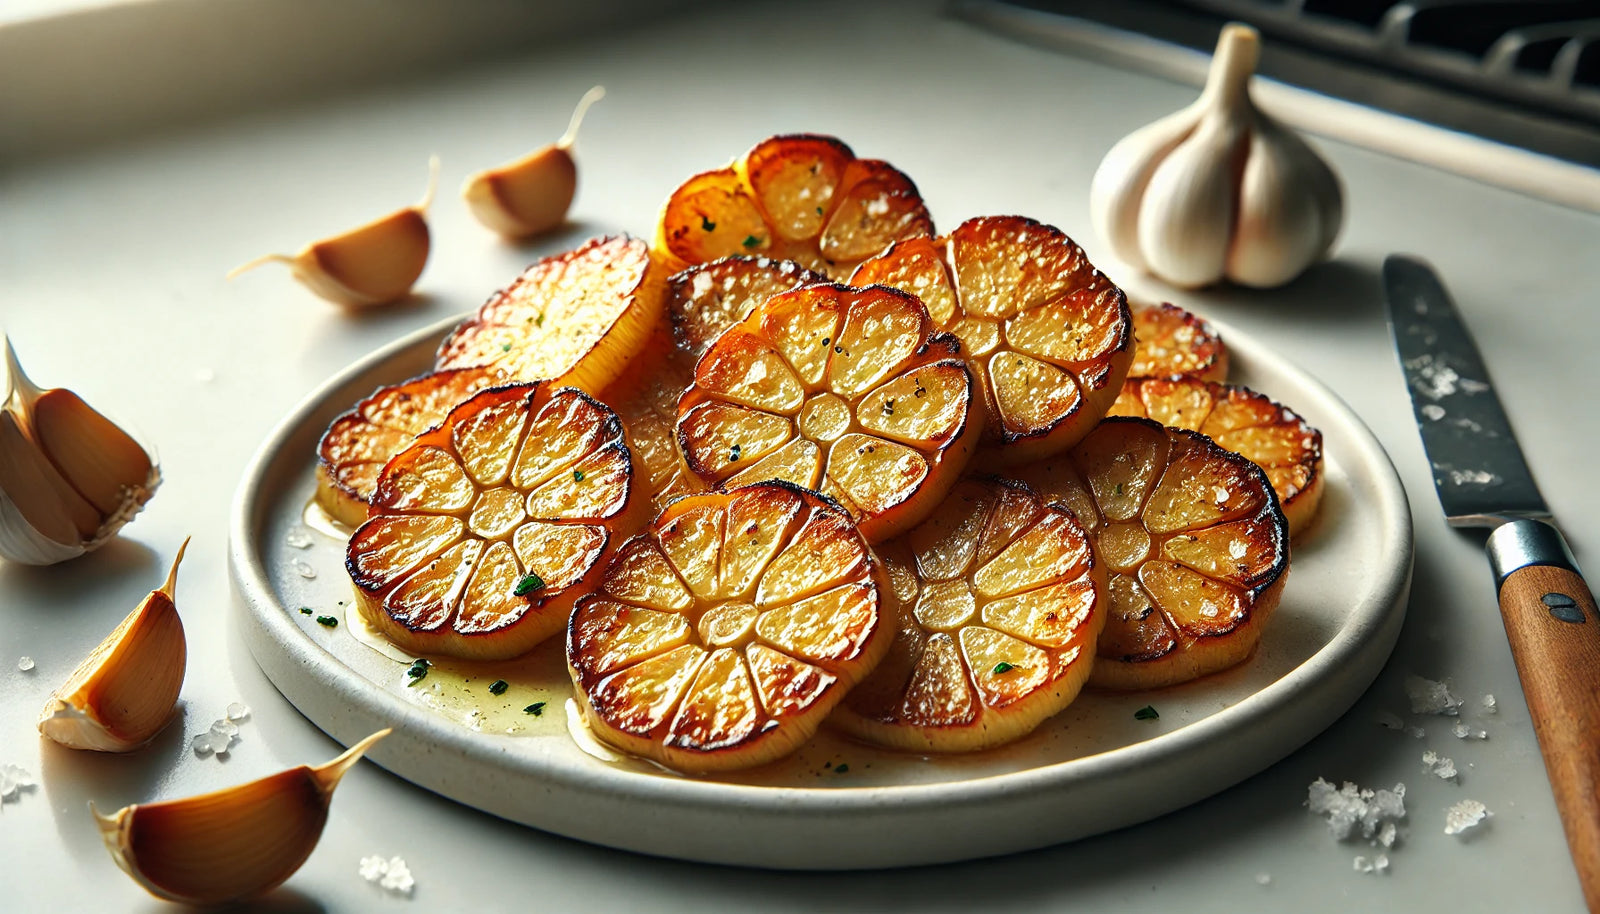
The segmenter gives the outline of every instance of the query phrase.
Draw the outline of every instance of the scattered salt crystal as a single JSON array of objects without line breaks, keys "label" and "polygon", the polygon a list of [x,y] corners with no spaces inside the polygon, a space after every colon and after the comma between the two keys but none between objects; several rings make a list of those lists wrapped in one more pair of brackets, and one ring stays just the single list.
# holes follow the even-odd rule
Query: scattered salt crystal
[{"label": "scattered salt crystal", "polygon": [[1446,824],[1443,832],[1448,835],[1460,834],[1476,827],[1487,818],[1493,815],[1481,802],[1469,799],[1460,801],[1446,810]]},{"label": "scattered salt crystal", "polygon": [[378,855],[362,857],[359,863],[358,872],[365,881],[376,883],[383,889],[393,894],[410,896],[416,882],[403,858],[396,856],[386,859]]},{"label": "scattered salt crystal", "polygon": [[0,804],[9,801],[19,799],[21,791],[33,789],[37,784],[30,773],[21,767],[9,764],[0,765]]},{"label": "scattered salt crystal", "polygon": [[1487,738],[1487,734],[1485,730],[1477,728],[1472,728],[1464,723],[1458,722],[1452,727],[1452,732],[1457,738],[1464,739],[1477,739],[1481,740]]},{"label": "scattered salt crystal", "polygon": [[317,575],[316,571],[307,563],[301,560],[295,560],[291,564],[297,574],[301,577],[307,579],[314,579]]},{"label": "scattered salt crystal", "polygon": [[1400,820],[1406,816],[1404,804],[1405,784],[1397,784],[1393,790],[1374,790],[1360,788],[1352,782],[1346,782],[1337,790],[1329,781],[1319,778],[1309,786],[1307,805],[1312,813],[1326,818],[1335,840],[1347,840],[1354,834],[1358,826],[1362,837],[1372,839],[1381,825],[1388,820]]},{"label": "scattered salt crystal", "polygon": [[1433,774],[1443,780],[1454,780],[1457,776],[1458,772],[1452,759],[1440,756],[1432,750],[1427,750],[1422,755],[1422,763],[1424,771]]},{"label": "scattered salt crystal", "polygon": [[1397,827],[1395,823],[1391,821],[1383,823],[1377,835],[1377,840],[1379,844],[1386,848],[1393,847],[1397,838]]},{"label": "scattered salt crystal", "polygon": [[[219,757],[227,754],[234,743],[238,741],[239,727],[235,721],[248,717],[249,709],[241,704],[236,703],[228,707],[228,716],[213,721],[207,731],[194,737],[190,744],[197,757],[204,758],[214,754]],[[232,713],[236,710],[242,710],[243,714],[237,717]]]},{"label": "scattered salt crystal", "polygon": [[1386,872],[1389,867],[1390,863],[1387,855],[1380,853],[1374,860],[1374,870],[1380,874]]},{"label": "scattered salt crystal", "polygon": [[1392,730],[1402,730],[1405,726],[1403,720],[1395,714],[1388,712],[1380,712],[1374,716],[1375,722],[1380,726]]},{"label": "scattered salt crystal", "polygon": [[204,758],[212,754],[213,750],[211,740],[209,734],[201,734],[194,737],[191,743],[192,748],[197,757]]},{"label": "scattered salt crystal", "polygon": [[308,549],[315,543],[310,537],[301,531],[295,530],[285,535],[285,542],[289,547],[297,549]]},{"label": "scattered salt crystal", "polygon": [[204,384],[208,384],[214,381],[216,376],[214,370],[203,367],[198,369],[194,373],[194,377],[197,382]]},{"label": "scattered salt crystal", "polygon": [[35,661],[29,656],[21,656],[17,663],[17,670],[24,672],[28,672],[35,669]]},{"label": "scattered salt crystal", "polygon": [[1481,700],[1482,710],[1487,714],[1493,714],[1497,713],[1497,702],[1494,694],[1485,694]]},{"label": "scattered salt crystal", "polygon": [[1374,866],[1365,855],[1357,855],[1353,861],[1353,868],[1356,872],[1369,874],[1373,872]]},{"label": "scattered salt crystal", "polygon": [[1406,728],[1406,732],[1413,737],[1417,739],[1425,738],[1426,732],[1421,726],[1411,726]]},{"label": "scattered salt crystal", "polygon": [[1427,679],[1419,676],[1407,675],[1404,686],[1410,702],[1412,713],[1456,716],[1463,701],[1450,692],[1446,683]]},{"label": "scattered salt crystal", "polygon": [[1255,875],[1255,880],[1258,885],[1266,886],[1271,884],[1272,878],[1270,874],[1262,872]]},{"label": "scattered salt crystal", "polygon": [[251,713],[251,709],[247,705],[237,702],[229,704],[226,709],[226,716],[228,720],[237,721],[248,719]]},{"label": "scattered salt crystal", "polygon": [[238,726],[232,721],[225,718],[214,721],[209,729],[210,733],[217,736],[234,737],[238,732]]}]

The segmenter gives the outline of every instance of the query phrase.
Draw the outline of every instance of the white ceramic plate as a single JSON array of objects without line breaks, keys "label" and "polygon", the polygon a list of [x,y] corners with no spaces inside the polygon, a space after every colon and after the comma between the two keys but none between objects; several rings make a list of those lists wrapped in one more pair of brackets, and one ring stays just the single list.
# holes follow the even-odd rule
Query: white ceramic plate
[{"label": "white ceramic plate", "polygon": [[[752,773],[713,780],[684,778],[604,751],[577,722],[557,637],[518,663],[487,668],[441,665],[417,683],[408,680],[404,655],[379,652],[362,640],[343,563],[344,543],[307,527],[304,512],[314,493],[314,449],[328,421],[375,388],[426,371],[448,322],[399,341],[351,367],[306,399],[266,440],[244,475],[234,506],[229,563],[239,597],[241,629],[256,660],[279,690],[314,723],[346,745],[385,725],[396,729],[369,757],[419,786],[505,818],[580,840],[687,860],[787,868],[874,868],[990,856],[1068,841],[1150,819],[1218,792],[1278,761],[1332,723],[1371,683],[1390,654],[1401,627],[1412,565],[1412,533],[1405,495],[1388,457],[1363,423],[1330,390],[1238,332],[1223,326],[1236,380],[1290,405],[1325,433],[1326,491],[1319,521],[1296,542],[1289,583],[1256,656],[1240,667],[1181,687],[1128,695],[1088,693],[1030,737],[1008,747],[969,756],[925,758],[870,749],[824,732],[789,759]],[[1137,720],[1133,712],[1148,704],[1159,710],[1158,720]],[[488,686],[498,678],[509,684],[498,696]],[[523,709],[544,701],[539,717]]]}]

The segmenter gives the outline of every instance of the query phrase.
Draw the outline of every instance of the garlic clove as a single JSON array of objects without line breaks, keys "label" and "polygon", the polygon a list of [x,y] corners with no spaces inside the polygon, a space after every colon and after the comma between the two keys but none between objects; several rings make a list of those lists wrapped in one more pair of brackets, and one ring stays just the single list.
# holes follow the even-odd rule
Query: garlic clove
[{"label": "garlic clove", "polygon": [[408,295],[426,265],[432,244],[426,216],[437,186],[439,159],[431,157],[429,185],[420,202],[352,230],[309,244],[296,255],[269,254],[237,267],[226,276],[230,280],[263,264],[276,262],[288,266],[292,276],[321,298],[348,307],[359,308],[392,303]]},{"label": "garlic clove", "polygon": [[1298,138],[1265,122],[1256,127],[1239,181],[1238,205],[1231,247],[1224,271],[1231,280],[1247,286],[1267,288],[1285,284],[1300,272],[1296,265],[1311,262],[1327,245],[1324,222],[1316,191],[1296,177],[1306,169],[1307,161],[1284,137],[1298,143]]},{"label": "garlic clove", "polygon": [[49,564],[72,558],[105,543],[144,506],[161,482],[153,456],[142,445],[70,390],[43,390],[27,377],[8,338],[5,342],[8,389],[0,414],[0,555],[26,564]]},{"label": "garlic clove", "polygon": [[1178,144],[1191,134],[1200,116],[1199,106],[1191,106],[1138,129],[1117,143],[1105,157],[1093,177],[1090,194],[1090,208],[1096,230],[1118,256],[1134,268],[1149,272],[1150,268],[1141,254],[1138,233],[1140,202],[1155,171]]},{"label": "garlic clove", "polygon": [[1230,240],[1227,228],[1233,220],[1235,190],[1231,168],[1245,135],[1241,126],[1229,118],[1204,117],[1193,133],[1164,159],[1151,175],[1137,219],[1138,246],[1150,271],[1179,287],[1200,287],[1223,279]]},{"label": "garlic clove", "polygon": [[285,882],[305,862],[321,837],[333,792],[344,775],[375,743],[393,731],[385,729],[364,739],[333,760],[320,766],[299,766],[242,785],[184,799],[128,806],[108,816],[92,808],[104,842],[116,863],[145,889],[160,898],[196,905],[224,904],[262,894]]},{"label": "garlic clove", "polygon": [[42,735],[70,748],[124,753],[145,745],[176,717],[175,710],[186,667],[186,638],[174,601],[176,575],[188,544],[187,538],[179,549],[163,586],[151,592],[86,658],[47,703],[37,724]]},{"label": "garlic clove", "polygon": [[562,224],[575,194],[577,175],[575,162],[570,151],[588,108],[606,95],[603,86],[594,86],[580,99],[565,134],[557,141],[516,160],[472,175],[463,184],[462,195],[472,213],[488,228],[514,240],[545,232]]}]

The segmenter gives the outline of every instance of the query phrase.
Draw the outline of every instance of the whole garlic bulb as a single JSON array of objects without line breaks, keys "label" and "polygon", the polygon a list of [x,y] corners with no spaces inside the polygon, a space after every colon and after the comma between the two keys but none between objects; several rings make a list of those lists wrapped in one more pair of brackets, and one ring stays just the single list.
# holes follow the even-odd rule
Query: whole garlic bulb
[{"label": "whole garlic bulb", "polygon": [[1093,179],[1089,201],[1096,228],[1119,259],[1180,287],[1199,287],[1227,279],[1246,286],[1269,287],[1285,284],[1329,252],[1344,218],[1340,183],[1329,165],[1298,135],[1256,109],[1248,92],[1259,51],[1259,34],[1247,25],[1229,24],[1222,30],[1204,90],[1196,103],[1127,135],[1106,154]]}]

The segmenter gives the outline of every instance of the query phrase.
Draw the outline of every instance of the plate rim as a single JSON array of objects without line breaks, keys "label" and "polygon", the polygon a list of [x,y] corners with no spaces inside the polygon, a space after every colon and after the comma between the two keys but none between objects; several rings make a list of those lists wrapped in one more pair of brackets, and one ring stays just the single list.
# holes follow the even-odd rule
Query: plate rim
[{"label": "plate rim", "polygon": [[[1343,715],[1387,663],[1404,617],[1415,554],[1414,530],[1407,495],[1389,454],[1359,415],[1324,382],[1227,324],[1207,317],[1245,364],[1293,377],[1357,434],[1351,451],[1377,458],[1375,513],[1404,553],[1404,560],[1382,566],[1372,606],[1360,617],[1347,617],[1331,640],[1267,687],[1196,722],[1117,749],[1022,770],[933,783],[893,785],[809,787],[754,785],[671,777],[598,765],[564,765],[536,755],[498,753],[498,763],[514,774],[538,777],[550,785],[621,794],[646,802],[729,813],[750,812],[753,804],[812,814],[869,814],[891,805],[899,812],[933,811],[1001,801],[1022,793],[1057,790],[1078,782],[1116,776],[1207,748],[1219,738],[1267,722],[1290,708],[1302,686],[1324,680],[1364,653],[1366,638],[1387,637],[1380,658],[1335,710],[1260,763],[1181,803],[1129,819],[1124,825],[1165,814],[1248,778],[1292,753]],[[346,746],[366,733],[350,731],[352,713],[312,715],[294,697],[260,654],[267,636],[292,656],[284,658],[323,687],[347,696],[356,710],[425,735],[435,748],[472,757],[511,737],[474,732],[374,687],[296,626],[276,599],[256,541],[268,513],[260,497],[279,453],[336,391],[395,357],[447,332],[461,318],[450,317],[413,331],[353,362],[308,393],[272,428],[247,463],[230,510],[229,569],[241,621],[255,629],[246,640],[256,664],[304,717]],[[370,758],[415,785],[450,795],[401,771],[392,739],[376,747]],[[466,800],[451,797],[495,815],[496,811]]]}]

